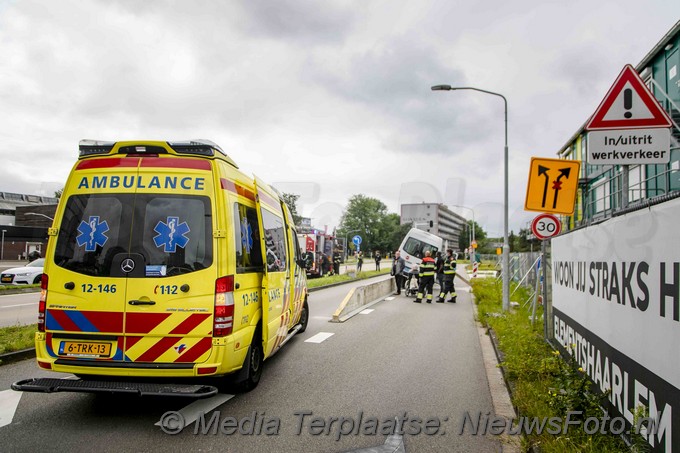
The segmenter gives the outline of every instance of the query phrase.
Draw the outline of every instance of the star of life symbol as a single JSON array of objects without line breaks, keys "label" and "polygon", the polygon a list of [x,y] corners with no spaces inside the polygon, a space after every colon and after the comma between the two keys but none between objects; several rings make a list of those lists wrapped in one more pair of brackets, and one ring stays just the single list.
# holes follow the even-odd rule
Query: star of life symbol
[{"label": "star of life symbol", "polygon": [[103,246],[109,239],[105,234],[109,229],[107,221],[100,222],[100,216],[90,216],[87,222],[83,220],[78,227],[79,234],[76,239],[78,246],[85,246],[85,251],[91,252],[96,250],[97,246]]},{"label": "star of life symbol", "polygon": [[179,217],[167,216],[167,222],[159,221],[153,230],[159,234],[153,238],[156,247],[163,247],[165,253],[175,253],[177,245],[178,246],[184,249],[189,240],[189,238],[185,236],[190,230],[190,229],[186,222],[179,223]]},{"label": "star of life symbol", "polygon": [[241,231],[241,238],[242,246],[248,255],[252,249],[253,243],[252,234],[252,230],[251,226],[246,219],[242,219],[240,227]]}]

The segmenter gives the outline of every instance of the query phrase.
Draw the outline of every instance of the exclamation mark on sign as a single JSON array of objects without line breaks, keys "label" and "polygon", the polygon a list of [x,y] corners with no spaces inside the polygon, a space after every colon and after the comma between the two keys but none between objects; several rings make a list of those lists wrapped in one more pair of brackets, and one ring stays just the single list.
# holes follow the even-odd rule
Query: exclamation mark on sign
[{"label": "exclamation mark on sign", "polygon": [[629,111],[625,111],[624,116],[627,120],[628,119],[632,117],[632,114],[629,110],[632,108],[632,89],[628,88],[624,90],[624,108]]}]

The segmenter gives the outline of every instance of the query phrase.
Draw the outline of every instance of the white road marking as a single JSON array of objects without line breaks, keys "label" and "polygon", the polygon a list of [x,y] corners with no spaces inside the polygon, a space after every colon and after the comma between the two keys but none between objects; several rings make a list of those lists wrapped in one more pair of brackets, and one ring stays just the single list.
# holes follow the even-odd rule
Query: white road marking
[{"label": "white road marking", "polygon": [[24,298],[22,299],[29,298],[39,298],[40,294],[37,290],[36,292],[32,292],[13,294],[6,294],[0,295],[0,299],[5,298]]},{"label": "white road marking", "polygon": [[4,391],[0,392],[0,427],[8,425],[12,422],[15,413],[23,393],[9,389]]},{"label": "white road marking", "polygon": [[38,305],[38,302],[33,302],[35,303],[18,304],[3,306],[0,307],[1,308],[8,308],[25,306]]},{"label": "white road marking", "polygon": [[386,297],[385,300],[388,301],[393,300],[396,298],[393,296],[389,297]]},{"label": "white road marking", "polygon": [[319,332],[319,333],[305,340],[305,342],[316,343],[320,343],[324,341],[334,335],[334,333],[323,332]]},{"label": "white road marking", "polygon": [[375,310],[373,309],[366,309],[362,311],[358,314],[365,314],[363,315],[369,314]]},{"label": "white road marking", "polygon": [[[206,399],[197,400],[177,411],[183,418],[185,428],[195,422],[201,414],[205,414],[212,411],[219,406],[234,397],[236,395],[228,394],[219,394],[219,393],[214,396]],[[163,418],[154,424],[156,426],[161,426]]]}]

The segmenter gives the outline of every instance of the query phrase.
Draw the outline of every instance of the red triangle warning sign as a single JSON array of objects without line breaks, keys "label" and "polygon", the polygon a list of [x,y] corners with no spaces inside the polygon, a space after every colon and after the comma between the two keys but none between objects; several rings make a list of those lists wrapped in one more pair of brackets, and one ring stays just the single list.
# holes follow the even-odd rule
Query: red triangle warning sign
[{"label": "red triangle warning sign", "polygon": [[661,107],[656,99],[631,65],[626,65],[585,127],[586,130],[653,128],[670,127],[672,123],[668,115]]}]

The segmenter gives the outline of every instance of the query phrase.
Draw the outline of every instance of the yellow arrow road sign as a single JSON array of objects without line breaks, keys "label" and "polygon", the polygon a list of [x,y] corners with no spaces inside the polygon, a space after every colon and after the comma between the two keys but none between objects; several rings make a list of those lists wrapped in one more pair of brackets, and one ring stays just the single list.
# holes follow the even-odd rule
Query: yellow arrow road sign
[{"label": "yellow arrow road sign", "polygon": [[540,158],[533,157],[531,163],[524,210],[564,214],[568,215],[573,214],[575,201],[578,185],[580,161]]}]

